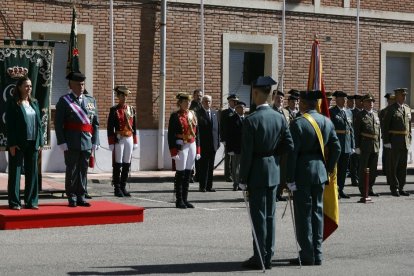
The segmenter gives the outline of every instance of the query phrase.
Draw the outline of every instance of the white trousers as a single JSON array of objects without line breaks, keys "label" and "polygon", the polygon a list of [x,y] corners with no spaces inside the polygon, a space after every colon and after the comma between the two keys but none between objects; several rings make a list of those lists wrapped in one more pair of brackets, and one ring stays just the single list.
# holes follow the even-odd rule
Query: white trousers
[{"label": "white trousers", "polygon": [[114,149],[115,155],[114,153],[116,163],[131,163],[132,154],[133,150],[133,138],[132,136],[130,137],[121,137],[115,145]]},{"label": "white trousers", "polygon": [[182,150],[179,151],[178,155],[180,158],[179,160],[175,160],[176,167],[176,171],[191,170],[193,167],[195,163],[196,151],[196,143],[194,142],[190,144],[185,144],[182,146]]}]

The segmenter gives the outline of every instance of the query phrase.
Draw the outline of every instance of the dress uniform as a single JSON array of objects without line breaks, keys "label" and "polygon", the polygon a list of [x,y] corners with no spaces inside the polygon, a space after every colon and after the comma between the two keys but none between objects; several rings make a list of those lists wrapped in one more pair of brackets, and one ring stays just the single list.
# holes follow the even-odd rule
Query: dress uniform
[{"label": "dress uniform", "polygon": [[336,106],[330,108],[330,116],[331,120],[335,127],[335,130],[341,146],[341,154],[338,161],[337,168],[337,181],[339,193],[339,197],[344,198],[351,198],[343,190],[345,185],[346,173],[348,167],[349,161],[350,156],[355,147],[354,138],[353,128],[352,123],[352,112],[345,108],[345,97],[347,97],[346,93],[342,91],[336,91],[332,94],[336,99]]},{"label": "dress uniform", "polygon": [[390,180],[390,188],[393,196],[400,196],[398,195],[409,196],[408,192],[404,191],[404,187],[406,182],[407,155],[411,144],[411,109],[405,102],[407,92],[406,88],[402,88],[394,90],[396,103],[393,104],[388,107],[384,119],[383,135],[384,147],[390,149],[391,153],[391,160],[389,168],[387,168]]},{"label": "dress uniform", "polygon": [[299,99],[298,93],[297,95],[296,93],[298,92],[291,92],[290,96],[288,98],[288,105],[285,109],[288,111],[289,115],[289,121],[291,121],[297,117],[297,115],[299,112],[296,106],[297,106]]},{"label": "dress uniform", "polygon": [[[351,184],[353,186],[359,186],[359,155],[354,152],[354,153],[351,154],[350,159],[349,172],[350,170]],[[352,110],[353,126],[355,126],[355,120],[357,116],[358,113],[362,110],[361,103],[362,96],[360,95],[353,95],[356,105]],[[354,134],[355,136],[355,131]]]},{"label": "dress uniform", "polygon": [[331,92],[326,92],[326,96],[328,108],[331,106],[331,102],[333,98],[333,93]]},{"label": "dress uniform", "polygon": [[[384,97],[387,101],[387,105],[385,108],[381,109],[379,113],[378,114],[380,121],[382,137],[383,138],[384,131],[383,126],[384,128],[384,119],[385,115],[388,110],[387,108],[395,102],[395,95],[394,95],[390,93],[386,93]],[[387,165],[391,160],[390,153],[390,149],[388,148],[383,148],[382,155],[382,168],[383,174],[385,174],[387,178],[387,183],[390,183],[390,181],[387,174],[387,168],[386,170]]]},{"label": "dress uniform", "polygon": [[198,121],[194,111],[189,109],[189,102],[190,96],[185,93],[179,93],[176,97],[179,110],[172,113],[169,120],[168,133],[168,142],[171,156],[175,161],[176,172],[174,181],[176,197],[176,208],[184,209],[195,207],[188,201],[189,181],[190,183],[191,171],[194,166],[195,160],[200,158],[199,136]]},{"label": "dress uniform", "polygon": [[[220,134],[221,142],[227,142],[228,128],[228,122],[230,117],[234,114],[235,114],[235,109],[234,111],[235,104],[238,100],[237,96],[234,94],[230,94],[227,98],[229,106],[228,108],[222,111],[221,110],[220,119]],[[229,182],[233,181],[231,173],[232,172],[231,157],[228,153],[227,145],[225,143],[225,152],[224,173],[225,179],[228,183]]]},{"label": "dress uniform", "polygon": [[[283,195],[283,191],[286,187],[286,178],[287,162],[287,158],[288,158],[287,154],[284,154],[279,156],[275,156],[275,158],[279,158],[280,170],[280,183],[278,186],[276,193],[276,201],[285,201],[288,200],[281,195]],[[283,98],[285,94],[281,91],[274,91],[275,95],[274,103],[273,108],[276,111],[282,114],[288,124],[289,125],[291,118],[289,111],[287,109],[283,108]],[[294,92],[297,90],[291,90],[290,93],[295,94],[299,92]]]},{"label": "dress uniform", "polygon": [[98,149],[99,143],[99,128],[98,111],[96,101],[92,96],[85,94],[84,85],[85,76],[81,73],[77,72],[70,72],[66,78],[68,79],[71,92],[61,97],[56,105],[55,129],[57,141],[57,145],[64,151],[65,162],[66,166],[65,183],[65,189],[68,199],[70,207],[83,206],[89,207],[91,204],[85,201],[87,178],[88,163],[93,150]]},{"label": "dress uniform", "polygon": [[[335,128],[330,119],[319,113],[315,110],[318,99],[322,98],[322,93],[319,91],[302,91],[300,97],[301,98],[300,109],[304,114],[293,121],[290,125],[290,129],[294,144],[294,149],[293,153],[289,155],[288,162],[287,178],[288,186],[294,193],[295,218],[297,239],[301,249],[300,256],[303,265],[320,265],[322,261],[323,217],[323,193],[325,184],[328,182],[328,172],[331,173],[334,169],[341,151],[340,143],[335,132]],[[327,149],[329,153],[326,160],[322,151],[321,146]],[[322,141],[319,140],[315,127],[317,126],[320,129]],[[314,126],[311,122],[317,124]]]},{"label": "dress uniform", "polygon": [[360,112],[357,115],[354,128],[355,132],[355,136],[356,152],[359,156],[359,189],[362,195],[364,195],[364,188],[365,172],[366,168],[369,168],[369,183],[368,192],[370,196],[378,196],[378,194],[373,192],[373,187],[377,174],[377,169],[380,141],[380,122],[376,111],[372,110],[375,100],[371,94],[367,94],[363,98],[364,109]]},{"label": "dress uniform", "polygon": [[252,96],[257,108],[243,121],[243,129],[241,155],[240,176],[241,187],[246,183],[249,196],[250,212],[259,246],[259,250],[253,242],[254,252],[253,257],[243,263],[243,266],[252,269],[261,269],[259,251],[263,258],[266,269],[271,269],[271,259],[274,253],[275,233],[275,211],[276,189],[280,181],[278,160],[274,156],[276,151],[279,155],[284,152],[291,152],[293,149],[292,139],[286,121],[280,113],[274,111],[266,102],[267,96],[269,95],[271,88],[276,83],[271,77],[259,77],[253,84],[253,89]]},{"label": "dress uniform", "polygon": [[126,103],[126,98],[132,92],[125,86],[117,86],[114,90],[117,94],[119,100],[118,104],[110,108],[110,109],[107,121],[107,134],[109,147],[112,152],[113,150],[113,169],[112,180],[114,187],[114,195],[118,197],[131,196],[129,192],[126,189],[126,184],[131,165],[132,152],[138,145],[138,141],[136,129],[136,113],[134,108]]}]

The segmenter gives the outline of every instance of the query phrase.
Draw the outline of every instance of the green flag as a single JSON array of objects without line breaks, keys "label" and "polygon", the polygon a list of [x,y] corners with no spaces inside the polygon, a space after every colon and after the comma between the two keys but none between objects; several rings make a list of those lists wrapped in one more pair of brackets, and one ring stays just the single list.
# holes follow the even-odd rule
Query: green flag
[{"label": "green flag", "polygon": [[72,72],[80,72],[79,65],[79,60],[78,55],[79,53],[77,41],[77,18],[76,9],[74,5],[73,7],[72,23],[71,30],[70,39],[68,52],[67,73]]}]

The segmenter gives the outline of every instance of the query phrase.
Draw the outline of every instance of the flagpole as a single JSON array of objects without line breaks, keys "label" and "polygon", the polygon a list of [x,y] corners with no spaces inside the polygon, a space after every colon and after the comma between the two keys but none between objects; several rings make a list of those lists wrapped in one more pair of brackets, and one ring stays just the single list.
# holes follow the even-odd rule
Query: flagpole
[{"label": "flagpole", "polygon": [[[113,24],[114,26],[113,19],[113,0],[110,0],[110,41],[111,61],[111,90],[113,90],[115,84],[114,77],[114,35],[114,31]],[[114,91],[112,91],[111,96],[112,107],[114,104],[115,99],[114,98]]]},{"label": "flagpole", "polygon": [[282,59],[281,70],[280,85],[281,89],[280,89],[283,93],[284,89],[284,77],[285,59],[285,49],[286,23],[286,0],[283,0],[282,19]]},{"label": "flagpole", "polygon": [[159,103],[160,108],[159,111],[159,116],[158,139],[158,169],[164,169],[164,155],[165,125],[165,109],[166,71],[166,31],[167,9],[167,0],[161,0],[161,19],[160,50],[160,89],[159,96],[160,94]]},{"label": "flagpole", "polygon": [[357,15],[356,30],[357,34],[356,45],[356,68],[355,87],[355,93],[357,96],[358,92],[359,73],[359,55],[360,37],[360,0],[358,0],[357,3]]},{"label": "flagpole", "polygon": [[200,60],[201,68],[201,88],[204,95],[205,72],[204,74],[204,70],[205,68],[204,57],[205,53],[204,38],[204,4],[203,0],[201,0],[200,7],[200,20],[201,40],[201,56]]}]

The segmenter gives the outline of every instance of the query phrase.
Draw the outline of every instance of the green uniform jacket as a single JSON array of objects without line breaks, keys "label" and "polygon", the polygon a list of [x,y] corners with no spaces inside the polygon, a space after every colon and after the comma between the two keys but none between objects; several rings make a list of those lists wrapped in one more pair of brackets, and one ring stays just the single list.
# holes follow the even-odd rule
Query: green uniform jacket
[{"label": "green uniform jacket", "polygon": [[[384,144],[392,143],[391,144],[392,149],[405,149],[409,150],[411,143],[411,110],[409,106],[403,103],[402,110],[397,102],[387,107],[387,111],[385,114],[383,122],[383,140]],[[397,131],[406,132],[406,135],[396,134],[390,133],[390,131]]]},{"label": "green uniform jacket", "polygon": [[273,156],[276,154],[290,153],[293,149],[293,143],[287,123],[283,115],[275,111],[269,106],[260,106],[243,121],[242,137],[240,175],[240,183],[247,184],[249,190],[251,189],[275,186],[279,184],[280,180],[278,159]]},{"label": "green uniform jacket", "polygon": [[65,123],[82,123],[81,119],[78,116],[72,109],[63,97],[67,95],[61,97],[56,105],[55,129],[58,145],[65,143],[67,144],[69,150],[89,150],[92,148],[92,144],[99,145],[99,130],[98,111],[95,99],[87,94],[83,94],[83,101],[81,105],[72,92],[69,95],[74,102],[86,112],[93,128],[93,132],[92,136],[89,132],[65,129]]},{"label": "green uniform jacket", "polygon": [[[23,105],[18,105],[14,99],[9,99],[7,102],[6,123],[7,137],[7,144],[9,148],[13,146],[18,146],[22,151],[27,145],[27,120]],[[37,123],[37,131],[36,135],[35,150],[44,145],[43,133],[38,103],[35,99],[30,102],[31,107],[35,110]]]},{"label": "green uniform jacket", "polygon": [[320,114],[315,110],[307,111],[315,120],[319,126],[322,134],[325,147],[325,153],[328,157],[325,165],[316,133],[313,127],[307,119],[303,117],[299,117],[292,121],[290,125],[290,129],[294,143],[294,151],[288,158],[287,183],[295,182],[297,186],[302,185],[316,185],[325,184],[328,180],[328,176],[327,171],[332,173],[341,152],[341,147],[337,136],[335,132],[334,126],[330,119]]},{"label": "green uniform jacket", "polygon": [[[356,148],[358,148],[362,151],[369,152],[379,152],[380,144],[380,122],[376,110],[371,113],[365,110],[363,110],[358,113],[355,122],[354,131],[355,129],[355,140]],[[373,137],[367,137],[371,135]]]},{"label": "green uniform jacket", "polygon": [[333,124],[334,124],[336,133],[341,145],[341,149],[343,153],[351,153],[353,148],[355,148],[353,124],[353,116],[351,111],[347,109],[343,110],[345,114],[343,114],[338,106],[333,106],[335,107],[330,108],[330,117]]}]

